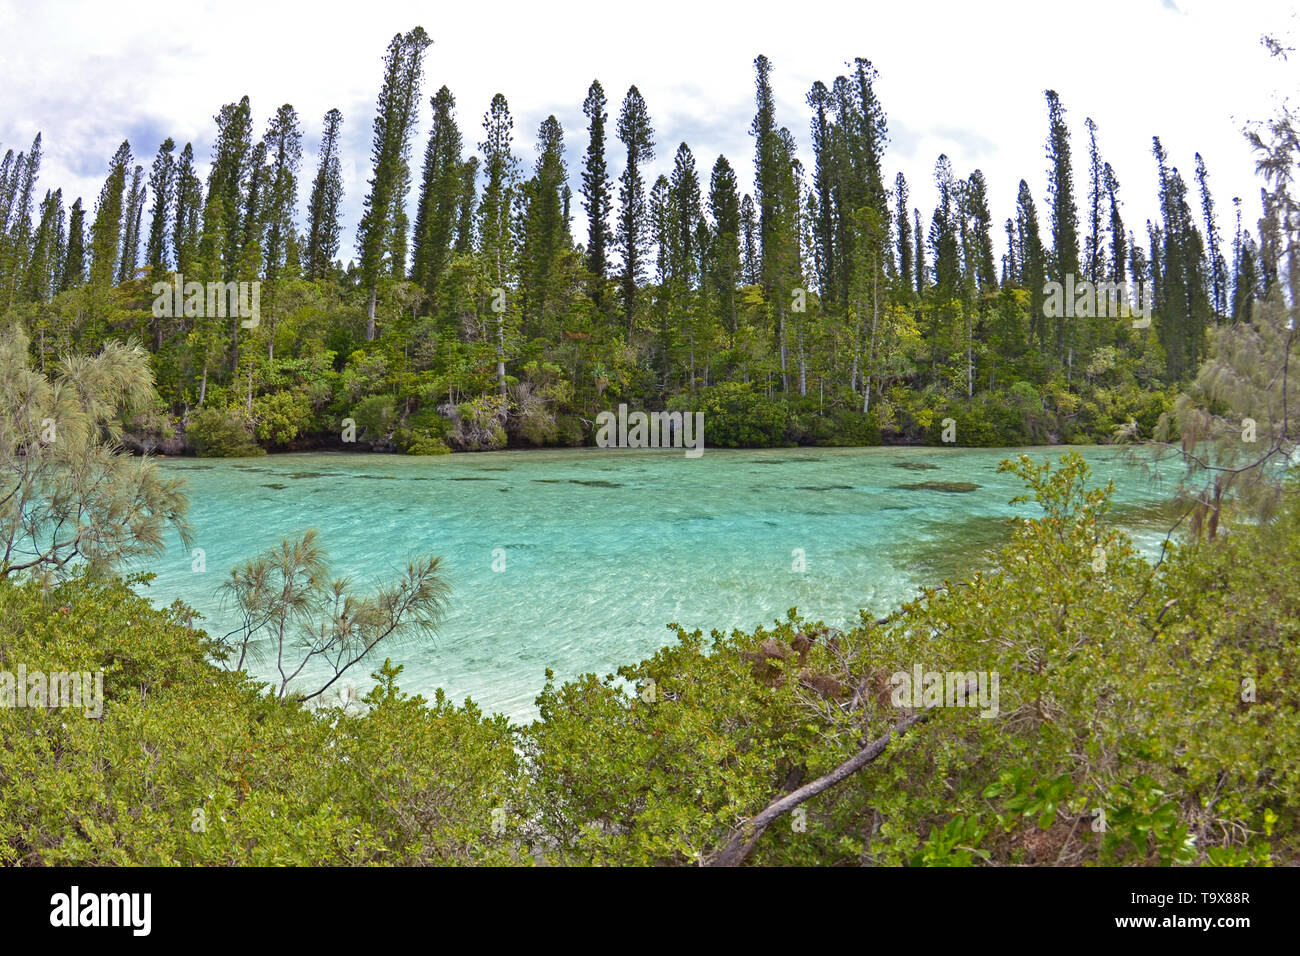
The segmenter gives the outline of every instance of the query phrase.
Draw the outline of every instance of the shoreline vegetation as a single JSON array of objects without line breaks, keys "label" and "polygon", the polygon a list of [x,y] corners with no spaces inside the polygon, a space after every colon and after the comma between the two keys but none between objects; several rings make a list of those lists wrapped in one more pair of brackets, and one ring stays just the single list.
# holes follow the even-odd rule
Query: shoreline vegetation
[{"label": "shoreline vegetation", "polygon": [[[1300,498],[1294,461],[1300,289],[1300,121],[1288,109],[1247,131],[1262,181],[1263,218],[1225,238],[1205,161],[1195,153],[1186,179],[1156,136],[1146,177],[1160,208],[1144,232],[1125,227],[1119,182],[1096,123],[1073,124],[1055,91],[1046,90],[1048,183],[1043,220],[1026,179],[1014,190],[937,157],[938,203],[927,223],[886,169],[888,122],[869,60],[807,91],[810,169],[777,114],[771,61],[755,58],[754,189],[742,197],[732,162],[718,156],[705,186],[689,144],[675,146],[671,172],[648,181],[657,143],[648,104],[633,85],[615,115],[598,80],[588,88],[580,191],[571,186],[560,122],[543,120],[530,173],[514,153],[511,108],[500,93],[488,105],[478,155],[467,155],[451,89],[438,88],[421,164],[409,155],[430,37],[419,27],[393,37],[384,60],[364,207],[351,262],[341,255],[341,113],[326,113],[304,226],[296,210],[303,132],[292,105],[277,107],[259,138],[248,96],[220,106],[206,182],[190,145],[163,140],[148,172],[123,141],[93,207],[38,188],[42,140],[0,162],[0,863],[12,865],[1300,865]],[[846,628],[798,615],[743,633],[686,631],[642,661],[564,681],[544,673],[532,723],[402,691],[401,641],[438,632],[451,595],[439,555],[421,555],[373,587],[333,575],[316,531],[307,528],[235,566],[224,585],[237,622],[228,634],[205,633],[184,601],[156,609],[122,567],[192,537],[184,480],[123,453],[127,443],[189,442],[202,457],[248,456],[327,436],[411,455],[590,444],[596,415],[617,406],[704,415],[708,447],[879,445],[887,439],[975,447],[1138,441],[1181,466],[1177,520],[1154,562],[1110,519],[1114,486],[1096,487],[1079,453],[1037,465],[1024,454],[1002,462],[1042,514],[1018,520],[990,566]],[[102,674],[102,710],[79,716],[30,691],[9,701],[6,676]],[[1102,285],[1139,284],[1142,312],[1098,315]],[[999,263],[990,202],[1015,196]],[[229,308],[184,294],[190,280],[231,290]],[[1075,185],[1071,135],[1087,130],[1087,184]],[[590,211],[585,243],[571,233],[573,201]],[[1056,309],[1047,290],[1086,288],[1079,302]],[[915,481],[927,494],[961,495],[960,483]],[[366,671],[374,685],[359,699],[339,689]],[[275,680],[249,676],[259,657]]]},{"label": "shoreline vegetation", "polygon": [[[1049,188],[1041,211],[1028,182],[992,183],[943,154],[934,164],[938,203],[928,217],[910,203],[905,176],[888,177],[889,121],[871,61],[858,56],[808,91],[805,117],[778,117],[773,90],[776,66],[764,56],[754,58],[753,187],[743,194],[732,159],[719,155],[706,173],[688,144],[657,144],[650,108],[635,85],[612,102],[597,79],[586,91],[581,171],[566,166],[565,130],[553,115],[539,125],[532,162],[518,151],[509,103],[497,93],[483,116],[477,154],[449,87],[424,96],[428,35],[419,27],[393,37],[384,60],[369,181],[344,183],[338,109],[325,115],[306,209],[297,202],[308,175],[301,118],[289,103],[275,108],[262,133],[248,96],[220,106],[206,180],[192,146],[165,139],[148,166],[127,141],[115,151],[94,207],[53,187],[39,195],[42,136],[0,163],[0,299],[7,324],[25,327],[38,368],[49,370],[70,353],[93,354],[107,342],[139,342],[149,353],[159,397],[124,424],[132,449],[226,457],[355,443],[406,454],[594,444],[598,416],[623,404],[640,413],[703,413],[711,447],[944,443],[980,447],[1094,443],[1153,436],[1206,355],[1211,334],[1249,316],[1283,277],[1267,221],[1226,229],[1201,155],[1179,167],[1154,136],[1150,169],[1123,171],[1128,182],[1158,191],[1160,215],[1141,232],[1124,223],[1118,175],[1104,157],[1104,135],[1090,118],[1079,125],[1053,90],[1044,91]],[[351,256],[341,233],[344,190],[367,190]],[[414,156],[415,108],[432,111],[422,155]],[[656,150],[672,148],[671,173],[651,177]],[[814,161],[801,160],[797,130],[807,125]],[[573,229],[576,202],[588,213],[585,237]]]}]

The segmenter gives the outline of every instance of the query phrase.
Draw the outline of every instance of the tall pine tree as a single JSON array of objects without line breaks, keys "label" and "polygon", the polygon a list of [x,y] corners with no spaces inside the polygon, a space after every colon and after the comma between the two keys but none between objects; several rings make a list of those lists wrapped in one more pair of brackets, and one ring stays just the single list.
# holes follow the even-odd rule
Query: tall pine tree
[{"label": "tall pine tree", "polygon": [[325,114],[322,135],[319,148],[317,173],[314,179],[308,206],[308,222],[304,269],[307,279],[320,279],[330,275],[335,258],[339,251],[341,230],[340,210],[344,189],[341,168],[339,136],[343,119],[341,112],[335,108]]}]

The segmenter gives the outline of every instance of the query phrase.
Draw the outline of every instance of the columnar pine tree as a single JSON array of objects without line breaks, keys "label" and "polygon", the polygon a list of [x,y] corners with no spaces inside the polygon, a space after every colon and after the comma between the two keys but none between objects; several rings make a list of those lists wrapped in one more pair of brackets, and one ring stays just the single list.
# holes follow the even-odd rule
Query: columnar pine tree
[{"label": "columnar pine tree", "polygon": [[896,212],[895,225],[898,247],[899,273],[901,280],[901,287],[909,291],[913,290],[914,274],[912,234],[908,214],[908,189],[905,177],[901,171],[896,175],[894,194]]},{"label": "columnar pine tree", "polygon": [[132,158],[129,143],[124,141],[115,153],[110,162],[108,176],[97,201],[94,222],[91,229],[90,270],[90,280],[93,286],[102,289],[111,285],[117,272],[122,234],[123,208],[123,192],[126,186],[127,169]]},{"label": "columnar pine tree", "polygon": [[395,35],[389,45],[385,60],[385,75],[379,98],[371,153],[373,170],[357,235],[362,287],[367,291],[367,341],[374,340],[376,332],[376,311],[379,278],[383,273],[405,275],[406,251],[404,199],[409,183],[408,151],[410,134],[415,118],[423,56],[431,41],[423,29],[417,26],[406,34]]},{"label": "columnar pine tree", "polygon": [[1249,230],[1242,227],[1241,214],[1241,201],[1239,197],[1234,197],[1236,224],[1234,244],[1233,284],[1232,299],[1232,317],[1234,321],[1251,321],[1253,302],[1258,293],[1259,272],[1258,267],[1258,250]]},{"label": "columnar pine tree", "polygon": [[264,254],[264,242],[267,219],[267,198],[270,188],[270,173],[266,162],[268,146],[265,139],[259,140],[250,153],[245,180],[241,193],[242,204],[238,218],[241,232],[235,247],[238,251],[236,264],[226,263],[232,269],[231,276],[252,279],[254,275],[238,275],[249,272],[249,266],[255,266],[254,272],[260,273]]},{"label": "columnar pine tree", "polygon": [[[487,264],[489,284],[495,289],[494,296],[504,296],[514,274],[515,247],[513,212],[516,201],[516,161],[511,150],[513,122],[505,96],[496,93],[484,118],[485,140],[478,146],[484,158],[486,181],[482,200],[478,210],[480,252]],[[507,389],[505,369],[506,343],[506,311],[495,307],[497,376],[500,396],[504,401]]]},{"label": "columnar pine tree", "polygon": [[670,315],[665,309],[665,322],[677,326],[668,330],[661,343],[666,383],[670,374],[674,348],[680,343],[687,365],[687,382],[693,390],[696,374],[696,346],[709,340],[699,308],[697,292],[704,251],[700,245],[700,227],[703,220],[701,189],[696,164],[689,146],[683,142],[676,151],[666,202],[665,238],[667,245],[664,283],[667,299],[675,305]]},{"label": "columnar pine tree", "polygon": [[997,286],[996,271],[991,236],[991,215],[988,205],[986,180],[981,170],[976,169],[968,179],[965,194],[965,205],[970,218],[971,269],[980,292],[996,291]]},{"label": "columnar pine tree", "polygon": [[339,140],[343,118],[339,109],[331,109],[325,115],[322,135],[319,148],[317,173],[314,179],[308,206],[308,223],[305,259],[305,274],[308,279],[320,279],[329,275],[340,246],[341,225],[340,208],[344,190],[341,168]]},{"label": "columnar pine tree", "polygon": [[770,78],[771,64],[767,57],[760,54],[754,61],[756,85],[756,112],[749,131],[755,139],[755,165],[754,198],[758,213],[760,266],[763,286],[770,296],[771,273],[767,259],[774,229],[778,194],[775,178],[779,175],[780,148],[775,119],[775,107]]},{"label": "columnar pine tree", "polygon": [[818,290],[823,299],[829,299],[839,273],[836,244],[836,221],[839,179],[835,146],[835,130],[830,118],[832,104],[830,90],[820,81],[816,81],[808,95],[808,104],[813,110],[811,133],[814,158],[813,190],[816,201],[816,213],[813,223],[814,240],[817,248],[816,254]]},{"label": "columnar pine tree", "polygon": [[186,142],[176,167],[175,180],[175,205],[172,244],[177,272],[183,273],[194,265],[197,256],[202,228],[203,188],[195,170],[192,145]]},{"label": "columnar pine tree", "polygon": [[1022,281],[1019,261],[1017,255],[1017,247],[1014,221],[1010,218],[1006,218],[1004,226],[1007,250],[1002,259],[1002,279],[1003,285],[1020,285]]},{"label": "columnar pine tree", "polygon": [[925,247],[925,232],[923,231],[921,215],[919,209],[914,207],[913,212],[913,246],[915,253],[915,283],[917,295],[925,294],[929,284],[929,273],[926,260]]},{"label": "columnar pine tree", "polygon": [[598,279],[595,298],[599,302],[603,285],[609,271],[609,249],[612,239],[609,218],[612,208],[611,183],[608,175],[605,155],[606,143],[605,125],[608,119],[606,96],[600,83],[593,79],[583,105],[583,111],[588,120],[588,144],[583,166],[582,179],[583,206],[588,220],[588,236],[586,250],[586,266],[589,272]]},{"label": "columnar pine tree", "polygon": [[742,280],[745,285],[759,285],[761,264],[758,232],[757,211],[751,196],[747,193],[742,197],[740,209],[741,216]]},{"label": "columnar pine tree", "polygon": [[245,208],[244,196],[249,186],[255,181],[250,174],[253,147],[251,109],[248,97],[244,95],[239,102],[222,106],[215,118],[217,125],[217,136],[213,150],[213,158],[208,178],[203,231],[207,233],[215,232],[215,222],[211,228],[205,218],[209,209],[214,217],[220,215],[220,228],[223,238],[218,260],[208,262],[209,268],[222,277],[232,277],[241,252],[244,224],[241,217]]},{"label": "columnar pine tree", "polygon": [[742,231],[741,206],[735,173],[725,156],[719,156],[711,173],[708,204],[713,223],[712,236],[708,259],[708,280],[713,300],[717,305],[722,321],[734,340],[738,325],[736,288],[743,280],[742,273],[741,238]]},{"label": "columnar pine tree", "polygon": [[144,183],[143,166],[137,165],[134,169],[127,195],[123,227],[122,248],[117,279],[118,284],[134,278],[139,260],[139,244],[143,210],[146,202],[147,188]]},{"label": "columnar pine tree", "polygon": [[935,177],[938,199],[931,221],[929,243],[934,262],[935,294],[938,302],[944,303],[960,295],[961,265],[956,187],[948,157],[942,153],[936,162]]},{"label": "columnar pine tree", "polygon": [[1117,283],[1124,283],[1126,278],[1125,264],[1126,258],[1125,229],[1120,210],[1120,202],[1118,198],[1119,182],[1110,164],[1104,163],[1104,185],[1109,205],[1109,227],[1111,240],[1110,261],[1111,268],[1110,279]]},{"label": "columnar pine tree", "polygon": [[64,215],[61,190],[47,191],[40,207],[39,223],[35,232],[31,250],[18,299],[23,302],[47,302],[52,299],[61,267],[60,259],[64,243],[62,232],[64,225]]},{"label": "columnar pine tree", "polygon": [[1105,253],[1101,241],[1102,217],[1102,201],[1105,190],[1104,168],[1100,158],[1096,137],[1097,125],[1090,117],[1084,120],[1089,136],[1089,181],[1088,204],[1088,229],[1085,242],[1084,267],[1087,277],[1094,285],[1105,273]]},{"label": "columnar pine tree", "polygon": [[74,202],[69,215],[67,249],[59,284],[59,291],[65,291],[80,285],[85,281],[85,260],[84,211],[81,198],[79,196]]},{"label": "columnar pine tree", "polygon": [[548,312],[558,298],[557,275],[559,260],[567,245],[568,230],[564,205],[564,190],[567,172],[564,156],[563,129],[553,114],[542,122],[538,131],[538,155],[533,176],[525,187],[525,210],[520,258],[522,328],[525,339],[556,331],[548,326]]},{"label": "columnar pine tree", "polygon": [[1205,233],[1206,253],[1208,261],[1208,270],[1212,287],[1212,303],[1216,316],[1227,316],[1227,270],[1221,247],[1222,241],[1216,219],[1213,200],[1208,183],[1208,173],[1200,152],[1195,154],[1196,170],[1195,174],[1200,195]]},{"label": "columnar pine tree", "polygon": [[280,107],[270,122],[264,138],[269,165],[265,212],[265,275],[268,280],[273,280],[291,270],[291,260],[297,260],[296,206],[298,190],[298,170],[301,159],[301,129],[296,111],[288,103]]},{"label": "columnar pine tree", "polygon": [[1031,342],[1044,349],[1053,330],[1048,328],[1044,311],[1044,287],[1047,271],[1047,257],[1041,238],[1040,225],[1035,203],[1028,183],[1022,179],[1019,185],[1016,222],[1017,258],[1020,264],[1021,285],[1030,292],[1029,331]]},{"label": "columnar pine tree", "polygon": [[[1046,94],[1049,119],[1049,134],[1047,142],[1048,174],[1048,195],[1053,245],[1048,274],[1049,278],[1064,283],[1067,275],[1079,275],[1078,215],[1075,203],[1068,128],[1065,121],[1065,111],[1056,92],[1049,89]],[[1054,322],[1055,358],[1066,371],[1068,381],[1073,363],[1073,340],[1074,324],[1063,314]]]},{"label": "columnar pine tree", "polygon": [[470,156],[462,166],[462,175],[457,217],[456,240],[454,250],[457,255],[466,255],[472,251],[474,243],[474,220],[476,209],[476,193],[479,163],[478,157]]},{"label": "columnar pine tree", "polygon": [[450,262],[463,186],[462,137],[454,117],[455,99],[448,87],[442,86],[431,100],[433,120],[425,152],[421,186],[413,236],[411,279],[422,287],[426,294],[426,310],[430,310],[437,289]]},{"label": "columnar pine tree", "polygon": [[638,313],[637,299],[638,288],[644,277],[647,240],[650,228],[642,166],[654,159],[654,134],[644,99],[636,87],[632,85],[627,92],[619,115],[617,133],[626,150],[626,162],[620,181],[619,195],[621,208],[616,231],[616,243],[622,258],[621,285],[629,341],[632,335]]},{"label": "columnar pine tree", "polygon": [[6,188],[3,206],[5,218],[0,226],[0,253],[0,299],[6,307],[15,301],[21,289],[23,276],[32,252],[33,228],[32,217],[36,200],[36,188],[42,156],[42,137],[38,132],[27,152],[19,155]]},{"label": "columnar pine tree", "polygon": [[153,198],[151,210],[149,235],[146,247],[145,263],[157,272],[165,270],[169,264],[167,249],[169,230],[174,212],[176,177],[176,167],[173,152],[176,144],[169,136],[160,146],[151,168],[148,188]]}]

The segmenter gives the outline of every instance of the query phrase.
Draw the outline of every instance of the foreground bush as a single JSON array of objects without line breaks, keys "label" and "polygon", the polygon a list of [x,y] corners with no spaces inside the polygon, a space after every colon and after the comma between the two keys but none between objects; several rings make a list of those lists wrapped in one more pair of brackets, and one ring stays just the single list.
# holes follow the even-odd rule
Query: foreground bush
[{"label": "foreground bush", "polygon": [[205,660],[203,633],[186,628],[184,608],[157,610],[123,584],[78,579],[44,593],[37,585],[0,584],[0,670],[104,671],[105,704],[97,720],[76,709],[0,709],[0,863],[24,865],[116,864],[319,865],[509,862],[512,848],[492,836],[493,809],[509,805],[519,765],[505,720],[482,716],[474,706],[454,707],[440,694],[431,702],[402,694],[395,685],[396,668],[386,668],[362,715],[336,709],[312,712],[293,702],[279,702],[251,678],[217,669]]}]

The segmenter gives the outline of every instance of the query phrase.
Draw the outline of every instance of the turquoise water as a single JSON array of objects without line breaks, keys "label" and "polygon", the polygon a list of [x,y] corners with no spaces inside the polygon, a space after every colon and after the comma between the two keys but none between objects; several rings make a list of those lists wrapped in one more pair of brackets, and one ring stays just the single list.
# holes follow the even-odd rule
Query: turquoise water
[{"label": "turquoise water", "polygon": [[[752,628],[783,617],[790,606],[837,626],[856,622],[861,607],[880,617],[925,585],[979,565],[986,550],[1005,540],[1007,516],[1036,513],[1032,505],[1007,505],[1023,488],[1014,476],[995,473],[998,461],[1023,450],[1037,460],[1065,452],[1064,447],[1012,450],[914,448],[718,450],[690,460],[679,451],[595,449],[464,454],[431,458],[333,453],[298,454],[234,460],[163,459],[162,468],[187,479],[196,547],[205,551],[206,571],[192,571],[193,558],[179,543],[147,568],[159,575],[147,593],[159,604],[181,597],[205,615],[204,628],[222,634],[234,625],[216,592],[234,564],[312,526],[332,557],[334,570],[367,584],[397,577],[411,553],[441,554],[452,590],[450,611],[436,637],[388,651],[404,667],[402,689],[427,695],[441,686],[457,701],[471,695],[485,709],[528,720],[548,666],[562,679],[638,661],[669,641],[668,622],[708,629]],[[1168,489],[1152,485],[1146,473],[1115,460],[1115,448],[1081,449],[1099,480],[1115,477],[1119,519],[1148,551],[1164,536],[1154,504]],[[897,486],[928,482],[972,482],[980,487],[965,494]],[[350,677],[363,690],[374,667],[363,663]]]}]

